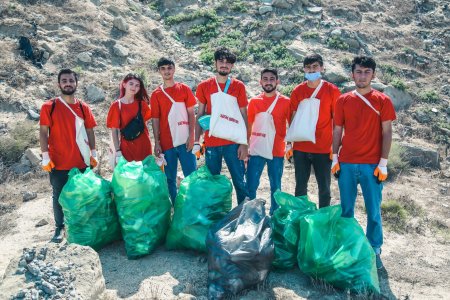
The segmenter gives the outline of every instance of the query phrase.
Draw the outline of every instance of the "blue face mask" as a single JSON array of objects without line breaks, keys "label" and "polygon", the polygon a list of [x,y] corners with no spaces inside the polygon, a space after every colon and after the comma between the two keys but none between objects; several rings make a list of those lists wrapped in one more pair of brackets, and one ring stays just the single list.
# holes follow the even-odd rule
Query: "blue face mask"
[{"label": "blue face mask", "polygon": [[320,72],[316,72],[314,73],[305,73],[305,76],[306,80],[313,81],[315,81],[321,78],[322,77]]}]

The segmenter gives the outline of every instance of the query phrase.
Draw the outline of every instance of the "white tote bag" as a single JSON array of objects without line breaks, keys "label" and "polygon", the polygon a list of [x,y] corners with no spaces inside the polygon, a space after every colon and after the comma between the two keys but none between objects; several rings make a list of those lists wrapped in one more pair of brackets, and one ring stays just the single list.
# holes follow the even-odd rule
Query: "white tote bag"
[{"label": "white tote bag", "polygon": [[168,115],[168,120],[174,148],[175,147],[186,143],[189,136],[189,127],[188,116],[186,106],[184,102],[176,102],[164,89],[162,84],[160,87],[163,92],[172,103],[172,107],[171,108]]},{"label": "white tote bag", "polygon": [[245,123],[238,105],[237,98],[227,94],[221,90],[216,78],[216,81],[218,92],[211,95],[212,110],[210,124],[209,135],[212,136],[228,140],[239,144],[243,144],[247,145],[247,131]]},{"label": "white tote bag", "polygon": [[285,140],[289,142],[294,142],[309,141],[315,144],[315,135],[317,123],[319,116],[320,104],[320,100],[316,98],[319,91],[323,84],[322,79],[319,84],[316,88],[310,98],[305,99],[300,102],[296,112],[293,120],[287,132]]},{"label": "white tote bag", "polygon": [[276,131],[274,122],[272,114],[271,114],[277,102],[279,97],[279,93],[278,92],[275,99],[268,109],[267,111],[258,113],[255,117],[255,121],[253,123],[250,139],[249,151],[250,155],[255,156],[259,156],[263,157],[267,159],[273,159],[273,148]]},{"label": "white tote bag", "polygon": [[66,102],[59,97],[57,98],[72,112],[75,117],[76,140],[76,142],[82,156],[83,160],[87,166],[90,166],[90,149],[86,131],[84,124],[84,120],[78,116]]}]

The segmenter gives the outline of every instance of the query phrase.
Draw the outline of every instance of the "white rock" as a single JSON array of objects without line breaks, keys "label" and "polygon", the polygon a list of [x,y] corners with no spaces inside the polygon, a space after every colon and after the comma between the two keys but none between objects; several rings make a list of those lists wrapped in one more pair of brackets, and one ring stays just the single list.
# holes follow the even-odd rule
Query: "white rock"
[{"label": "white rock", "polygon": [[98,87],[93,84],[91,84],[86,87],[86,100],[91,103],[99,102],[105,100],[105,95],[104,90]]},{"label": "white rock", "polygon": [[113,46],[113,48],[114,54],[120,57],[124,57],[128,56],[129,52],[127,48],[119,44],[117,44]]},{"label": "white rock", "polygon": [[91,53],[87,52],[82,52],[77,55],[78,62],[79,61],[83,63],[91,63],[92,61]]},{"label": "white rock", "polygon": [[119,30],[124,32],[128,32],[129,30],[129,26],[125,20],[125,19],[121,17],[116,17],[113,22],[113,26]]},{"label": "white rock", "polygon": [[273,7],[268,5],[264,5],[260,7],[259,8],[259,14],[263,15],[265,14],[273,11]]}]

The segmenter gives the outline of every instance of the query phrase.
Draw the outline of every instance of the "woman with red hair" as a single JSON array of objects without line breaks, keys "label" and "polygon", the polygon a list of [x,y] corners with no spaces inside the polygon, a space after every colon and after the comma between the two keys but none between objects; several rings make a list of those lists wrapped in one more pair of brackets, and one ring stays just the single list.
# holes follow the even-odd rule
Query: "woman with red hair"
[{"label": "woman with red hair", "polygon": [[139,75],[129,73],[122,81],[120,85],[120,94],[119,98],[111,104],[107,118],[107,127],[111,129],[113,146],[115,153],[115,163],[122,156],[128,161],[141,161],[153,153],[148,129],[146,123],[151,117],[150,107],[148,106],[149,97],[142,80]]}]

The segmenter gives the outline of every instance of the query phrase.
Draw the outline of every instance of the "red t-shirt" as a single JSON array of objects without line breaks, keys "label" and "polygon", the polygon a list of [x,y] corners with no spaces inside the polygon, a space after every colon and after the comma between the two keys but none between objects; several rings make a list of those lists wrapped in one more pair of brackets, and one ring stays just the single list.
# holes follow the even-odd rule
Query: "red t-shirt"
[{"label": "red t-shirt", "polygon": [[[206,114],[211,114],[211,95],[218,92],[216,81],[214,76],[200,83],[196,91],[196,95],[199,102],[206,105]],[[248,106],[248,102],[246,94],[245,85],[239,80],[232,78],[227,94],[236,97],[240,109]],[[209,136],[209,131],[206,131],[204,135],[205,143],[207,147],[223,146],[225,145],[234,144],[234,142],[227,140],[211,136]],[[225,83],[219,83],[219,85],[223,92],[225,87]]]},{"label": "red t-shirt", "polygon": [[[75,167],[81,169],[87,167],[82,157],[76,142],[76,138],[75,117],[71,111],[59,100],[55,98],[44,103],[41,108],[40,117],[40,125],[49,127],[50,129],[48,141],[49,155],[54,164],[56,170],[69,170]],[[73,111],[80,117],[84,119],[85,128],[89,129],[94,128],[97,124],[90,108],[85,102],[81,102],[83,111],[80,107],[80,100],[75,99],[76,103],[72,104],[68,104]],[[55,101],[55,105],[52,113],[50,117],[53,101]]]},{"label": "red t-shirt", "polygon": [[[173,144],[168,118],[169,113],[173,103],[170,100],[161,89],[161,87],[157,87],[152,93],[150,101],[151,111],[151,118],[159,119],[160,131],[159,137],[162,150],[165,151],[174,147]],[[164,89],[166,93],[170,95],[175,102],[184,102],[187,108],[192,107],[196,104],[196,100],[190,88],[185,84],[176,82],[174,86]]]},{"label": "red t-shirt", "polygon": [[[285,153],[285,147],[286,125],[289,121],[290,115],[290,103],[289,98],[281,94],[271,114],[273,116],[276,133],[274,141],[273,149],[272,153],[274,157],[283,157]],[[270,97],[266,97],[262,92],[261,94],[251,99],[248,106],[248,119],[249,125],[255,121],[255,118],[258,113],[267,111],[270,106],[273,102],[277,96]]]},{"label": "red t-shirt", "polygon": [[[320,99],[319,116],[317,123],[315,135],[316,139],[316,143],[308,142],[294,142],[293,149],[304,152],[313,153],[330,153],[332,142],[333,118],[335,102],[341,94],[338,88],[333,84],[323,80],[323,85],[315,98]],[[315,89],[307,86],[307,80],[294,88],[291,94],[291,112],[297,111],[300,102],[303,100],[311,97]]]},{"label": "red t-shirt", "polygon": [[[147,156],[152,154],[152,148],[147,125],[144,125],[144,132],[137,138],[131,141],[126,140],[123,138],[120,139],[120,149],[124,158],[128,161],[141,161],[147,157]],[[136,116],[139,110],[139,105],[138,101],[133,101],[132,103],[128,104],[121,103],[121,107],[119,111],[118,101],[114,101],[111,105],[107,117],[106,124],[108,128],[122,129]],[[144,122],[148,121],[152,115],[149,107],[145,101],[141,101],[141,112]]]},{"label": "red t-shirt", "polygon": [[351,92],[344,94],[337,100],[335,111],[334,122],[335,126],[343,126],[344,131],[344,135],[342,139],[342,146],[339,153],[339,161],[346,163],[377,164],[381,158],[382,142],[382,127],[381,122],[395,120],[396,116],[394,108],[390,98],[377,90],[373,90],[364,96],[380,114],[380,116],[358,97]]}]

